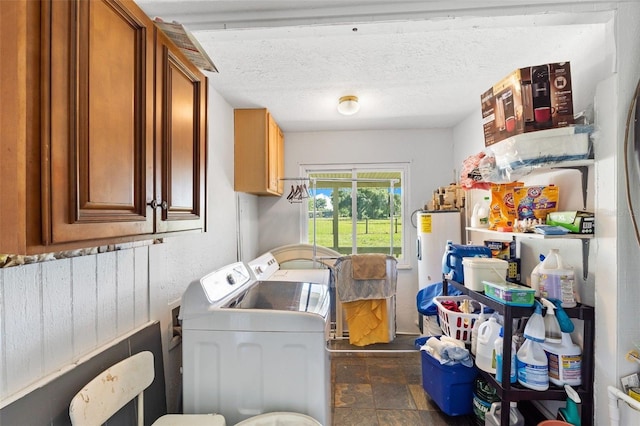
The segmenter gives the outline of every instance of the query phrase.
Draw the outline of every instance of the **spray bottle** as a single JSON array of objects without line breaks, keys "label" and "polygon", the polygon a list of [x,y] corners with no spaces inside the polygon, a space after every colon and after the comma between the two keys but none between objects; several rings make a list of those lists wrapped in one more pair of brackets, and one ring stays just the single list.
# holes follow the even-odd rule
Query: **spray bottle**
[{"label": "spray bottle", "polygon": [[555,305],[551,302],[544,298],[539,299],[546,308],[546,313],[544,317],[545,335],[545,343],[560,344],[562,340],[561,330],[555,315]]},{"label": "spray bottle", "polygon": [[558,299],[547,299],[555,305],[555,315],[558,322],[560,328],[563,333],[572,333],[574,330],[574,325],[573,323],[562,307],[562,301]]},{"label": "spray bottle", "polygon": [[542,317],[542,306],[537,300],[535,303],[535,310],[529,319],[525,328],[524,333],[525,340],[517,353],[517,379],[520,384],[531,389],[545,391],[549,388],[548,360],[545,352],[542,347],[545,337],[544,321]]},{"label": "spray bottle", "polygon": [[559,415],[560,419],[574,426],[581,426],[581,420],[578,409],[577,404],[581,403],[581,400],[577,392],[569,385],[565,385],[564,388],[567,393],[568,397],[566,403],[566,407],[559,409]]}]

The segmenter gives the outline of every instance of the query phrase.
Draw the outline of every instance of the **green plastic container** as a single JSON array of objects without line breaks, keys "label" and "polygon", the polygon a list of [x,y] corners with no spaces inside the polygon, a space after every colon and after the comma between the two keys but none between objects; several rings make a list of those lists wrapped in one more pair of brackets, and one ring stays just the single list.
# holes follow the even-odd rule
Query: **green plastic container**
[{"label": "green plastic container", "polygon": [[535,298],[535,290],[525,286],[509,282],[497,283],[487,281],[483,281],[485,295],[490,298],[506,305],[528,307],[533,306]]}]

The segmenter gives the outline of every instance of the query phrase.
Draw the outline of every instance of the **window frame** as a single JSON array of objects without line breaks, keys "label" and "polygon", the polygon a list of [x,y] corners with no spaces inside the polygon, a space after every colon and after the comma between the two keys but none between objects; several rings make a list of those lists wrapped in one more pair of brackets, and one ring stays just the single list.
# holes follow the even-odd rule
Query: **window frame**
[{"label": "window frame", "polygon": [[[410,267],[410,261],[408,257],[410,253],[407,240],[409,230],[407,226],[410,222],[407,218],[407,208],[409,201],[409,178],[410,163],[406,162],[396,162],[392,163],[351,163],[329,164],[300,164],[300,175],[307,179],[311,173],[326,173],[330,172],[341,173],[350,173],[355,178],[358,173],[367,172],[386,172],[390,171],[399,172],[401,175],[400,189],[401,203],[399,215],[401,219],[401,234],[400,245],[402,254],[398,261],[398,267]],[[302,203],[300,210],[300,242],[309,244],[309,217],[310,211],[308,207],[308,203]],[[357,244],[356,235],[352,235],[353,245]],[[353,211],[352,216],[354,215],[357,207],[355,202],[352,206]],[[352,192],[357,186],[357,182],[353,182],[352,187]],[[309,189],[311,192],[311,187],[309,184]]]}]

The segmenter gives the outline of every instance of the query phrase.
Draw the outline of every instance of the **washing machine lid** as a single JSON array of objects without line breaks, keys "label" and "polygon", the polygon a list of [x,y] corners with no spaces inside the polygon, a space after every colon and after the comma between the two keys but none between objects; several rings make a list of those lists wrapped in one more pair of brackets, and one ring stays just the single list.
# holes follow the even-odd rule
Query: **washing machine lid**
[{"label": "washing machine lid", "polygon": [[241,301],[233,306],[234,309],[259,309],[313,313],[315,314],[324,315],[329,295],[329,290],[327,285],[318,283],[285,281],[257,281],[244,295]]},{"label": "washing machine lid", "polygon": [[329,285],[330,281],[330,269],[279,269],[272,274],[269,278],[269,280],[276,281],[289,281],[308,282]]}]

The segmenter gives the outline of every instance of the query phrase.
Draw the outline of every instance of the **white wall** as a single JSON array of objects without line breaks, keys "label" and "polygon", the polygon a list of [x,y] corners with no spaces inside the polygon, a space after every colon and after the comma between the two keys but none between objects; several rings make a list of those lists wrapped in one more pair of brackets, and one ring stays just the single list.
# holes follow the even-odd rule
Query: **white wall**
[{"label": "white wall", "polygon": [[[168,344],[171,337],[171,322],[170,309],[178,305],[180,297],[189,282],[212,270],[237,260],[236,236],[237,232],[236,195],[233,190],[233,109],[210,87],[209,94],[209,125],[207,199],[207,232],[167,238],[163,243],[112,252],[9,268],[0,270],[0,407],[27,386],[75,361],[83,355],[122,335],[149,320],[161,320],[169,409],[175,409],[177,397],[179,351],[168,352]],[[255,232],[257,219],[257,197],[247,196],[241,198],[249,232]],[[246,244],[250,256],[256,253],[255,244]]]},{"label": "white wall", "polygon": [[[640,18],[640,3],[624,2],[618,5],[615,22],[608,24],[604,46],[616,45],[614,50],[594,51],[592,59],[603,63],[595,68],[601,71],[593,75],[593,80],[585,85],[574,86],[574,90],[586,91],[594,100],[598,132],[595,144],[596,163],[590,170],[589,188],[595,193],[589,194],[588,207],[596,212],[596,237],[591,243],[589,259],[590,267],[588,280],[581,282],[585,303],[594,304],[596,309],[596,349],[595,372],[596,424],[610,424],[606,386],[619,384],[619,377],[637,370],[637,366],[624,360],[624,354],[640,341],[640,326],[636,314],[640,301],[640,289],[638,285],[640,249],[633,235],[624,184],[623,147],[627,113],[640,73],[640,54],[637,50],[640,38],[640,30],[637,23]],[[454,154],[456,164],[484,148],[480,114],[473,114],[453,129],[455,145]],[[528,274],[534,265],[532,254],[544,251],[556,243],[524,242],[523,273]],[[575,266],[581,264],[581,256],[576,242],[564,242],[560,252]],[[637,424],[638,416],[623,405],[621,425]],[[639,191],[637,181],[632,190]]]},{"label": "white wall", "polygon": [[[418,290],[417,263],[415,249],[416,229],[411,226],[410,213],[423,207],[436,188],[454,181],[452,135],[450,129],[429,130],[366,131],[285,133],[285,177],[296,177],[300,175],[301,165],[324,164],[409,163],[409,174],[403,187],[409,191],[403,219],[405,225],[407,257],[411,268],[399,271],[397,301],[397,332],[417,332],[417,314],[415,298]],[[300,205],[290,203],[284,198],[260,197],[260,239],[259,248],[262,253],[278,246],[300,242]]]},{"label": "white wall", "polygon": [[[640,53],[638,49],[640,42],[640,4],[632,1],[621,5],[617,16],[616,35],[618,54],[617,68],[618,72],[617,91],[617,115],[615,147],[610,150],[615,159],[613,166],[612,180],[616,182],[615,189],[615,204],[601,206],[616,218],[617,234],[616,249],[611,243],[611,250],[617,258],[617,277],[604,276],[598,285],[604,297],[608,294],[607,290],[613,283],[618,290],[608,298],[615,302],[615,310],[606,313],[615,319],[604,332],[614,335],[615,344],[611,347],[600,348],[597,352],[613,353],[615,369],[605,365],[600,366],[604,372],[609,372],[598,386],[600,392],[607,385],[619,385],[619,377],[638,371],[638,366],[625,360],[624,356],[632,347],[632,343],[640,344],[640,324],[637,313],[640,305],[640,286],[637,281],[640,274],[640,242],[636,241],[632,228],[630,212],[626,199],[626,190],[624,174],[624,142],[627,114],[640,74]],[[623,405],[621,424],[639,424],[640,415],[631,411]],[[640,189],[640,182],[632,182],[631,189],[637,194]],[[598,402],[598,407],[604,406],[606,398],[603,391]]]}]

